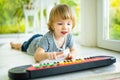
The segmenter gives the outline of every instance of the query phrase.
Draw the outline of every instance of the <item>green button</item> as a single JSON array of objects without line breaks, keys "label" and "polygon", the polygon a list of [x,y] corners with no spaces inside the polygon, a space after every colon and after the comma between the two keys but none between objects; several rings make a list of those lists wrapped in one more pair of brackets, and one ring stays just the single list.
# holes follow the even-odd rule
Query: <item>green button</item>
[{"label": "green button", "polygon": [[39,68],[39,66],[34,66],[34,68]]},{"label": "green button", "polygon": [[46,66],[50,66],[49,62],[48,64],[47,62]]}]

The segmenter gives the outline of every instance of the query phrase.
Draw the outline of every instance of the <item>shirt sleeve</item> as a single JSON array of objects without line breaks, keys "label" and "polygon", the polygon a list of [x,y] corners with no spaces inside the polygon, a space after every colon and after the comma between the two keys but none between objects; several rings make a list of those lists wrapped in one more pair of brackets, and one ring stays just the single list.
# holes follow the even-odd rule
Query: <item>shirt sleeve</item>
[{"label": "shirt sleeve", "polygon": [[37,46],[37,47],[41,47],[42,48],[46,51],[48,50],[49,42],[48,44],[48,39],[46,37],[42,37],[39,42]]}]

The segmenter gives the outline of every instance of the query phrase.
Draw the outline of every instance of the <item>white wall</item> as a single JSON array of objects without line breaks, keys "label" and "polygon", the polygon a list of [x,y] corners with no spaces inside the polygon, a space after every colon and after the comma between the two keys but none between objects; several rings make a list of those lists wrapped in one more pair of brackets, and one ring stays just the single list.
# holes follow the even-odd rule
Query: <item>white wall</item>
[{"label": "white wall", "polygon": [[81,40],[80,41],[81,45],[86,46],[94,47],[97,46],[97,0],[81,0],[80,4],[82,5],[80,5],[81,11],[81,17],[80,15],[81,19],[81,25],[80,28],[81,26],[80,32],[81,30],[80,34],[80,38]]}]

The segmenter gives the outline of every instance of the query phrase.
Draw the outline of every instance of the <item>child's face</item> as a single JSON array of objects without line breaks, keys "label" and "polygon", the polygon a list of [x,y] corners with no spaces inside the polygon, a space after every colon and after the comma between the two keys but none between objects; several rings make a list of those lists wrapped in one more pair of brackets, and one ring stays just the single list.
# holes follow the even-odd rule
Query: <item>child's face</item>
[{"label": "child's face", "polygon": [[62,20],[64,19],[58,19],[58,21],[57,19],[55,23],[54,21],[53,27],[55,36],[58,37],[64,37],[69,33],[71,32],[72,28],[72,20],[70,19]]}]

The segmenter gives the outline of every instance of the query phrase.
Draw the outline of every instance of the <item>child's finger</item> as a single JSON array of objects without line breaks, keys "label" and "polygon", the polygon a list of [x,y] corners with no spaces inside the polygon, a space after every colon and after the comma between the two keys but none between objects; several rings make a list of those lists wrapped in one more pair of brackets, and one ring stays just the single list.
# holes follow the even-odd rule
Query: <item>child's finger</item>
[{"label": "child's finger", "polygon": [[66,60],[69,60],[73,58],[74,57],[70,54],[68,54],[68,57],[67,55]]},{"label": "child's finger", "polygon": [[72,55],[70,54],[68,54],[68,57],[72,57]]},{"label": "child's finger", "polygon": [[65,56],[63,52],[59,52],[58,54],[57,52],[57,58],[60,58]]},{"label": "child's finger", "polygon": [[51,60],[57,59],[56,58],[56,53],[54,51],[53,53],[49,53],[48,59]]},{"label": "child's finger", "polygon": [[63,55],[65,53],[63,52],[56,52],[57,57],[59,55]]},{"label": "child's finger", "polygon": [[56,58],[56,53],[54,51],[53,56],[54,61]]},{"label": "child's finger", "polygon": [[51,53],[48,54],[48,59],[51,60]]},{"label": "child's finger", "polygon": [[61,57],[64,57],[64,53],[62,52],[52,52],[54,53],[49,53],[48,59],[50,60],[54,60]]}]

